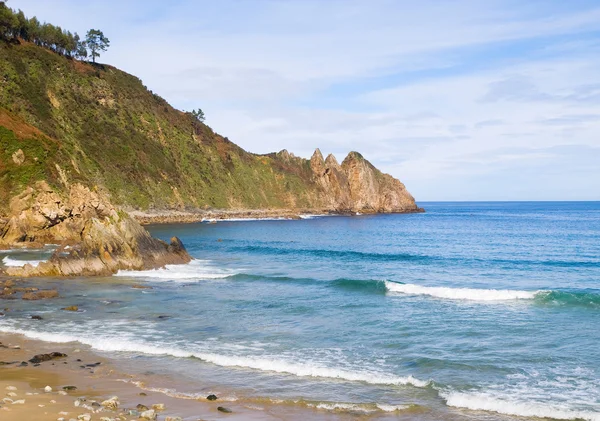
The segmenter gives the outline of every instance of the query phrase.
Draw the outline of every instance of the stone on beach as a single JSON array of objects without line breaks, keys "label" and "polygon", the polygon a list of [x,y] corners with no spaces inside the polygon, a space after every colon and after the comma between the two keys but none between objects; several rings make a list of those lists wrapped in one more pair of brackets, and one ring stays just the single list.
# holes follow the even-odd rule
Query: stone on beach
[{"label": "stone on beach", "polygon": [[52,392],[53,389],[51,388],[53,387],[47,386],[44,389],[44,391],[48,393],[51,392]]},{"label": "stone on beach", "polygon": [[60,358],[67,357],[67,355],[63,353],[57,352],[51,352],[53,353],[44,354],[40,354],[36,355],[28,361],[34,364],[37,364],[41,362],[44,362]]},{"label": "stone on beach", "polygon": [[232,410],[228,408],[224,407],[218,407],[217,410],[224,413],[232,413]]},{"label": "stone on beach", "polygon": [[114,396],[109,399],[104,401],[101,403],[103,407],[110,409],[117,409],[119,405],[119,401],[117,396]]},{"label": "stone on beach", "polygon": [[161,403],[159,404],[153,404],[151,408],[157,411],[164,411],[165,409],[165,405]]},{"label": "stone on beach", "polygon": [[78,306],[74,305],[66,307],[60,309],[62,310],[67,311],[77,312],[79,310]]},{"label": "stone on beach", "polygon": [[153,409],[150,409],[146,411],[140,413],[140,417],[144,419],[151,420],[155,420],[157,416],[156,413],[157,412]]},{"label": "stone on beach", "polygon": [[218,399],[216,395],[212,394],[208,395],[206,399],[210,401],[214,401]]}]

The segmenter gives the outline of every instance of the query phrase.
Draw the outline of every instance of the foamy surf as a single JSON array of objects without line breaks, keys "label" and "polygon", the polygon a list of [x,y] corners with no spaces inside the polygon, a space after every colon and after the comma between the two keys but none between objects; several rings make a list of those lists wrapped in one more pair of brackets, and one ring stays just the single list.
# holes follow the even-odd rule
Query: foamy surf
[{"label": "foamy surf", "polygon": [[20,267],[26,265],[24,264],[29,264],[35,267],[39,265],[41,263],[45,261],[46,260],[26,260],[14,259],[10,257],[6,256],[2,259],[4,266],[9,267]]},{"label": "foamy surf", "polygon": [[354,371],[338,368],[324,367],[307,363],[290,362],[278,359],[243,356],[230,356],[215,354],[199,354],[195,357],[219,366],[247,368],[263,371],[290,374],[301,377],[316,377],[367,383],[372,384],[405,386],[410,385],[420,388],[426,388],[431,382],[420,380],[412,376],[395,376],[383,373],[378,373]]},{"label": "foamy surf", "polygon": [[216,267],[213,262],[205,260],[200,260],[196,259],[187,264],[181,265],[167,265],[163,268],[143,271],[124,270],[120,270],[113,276],[136,278],[143,278],[167,280],[199,280],[222,279],[239,273],[232,270]]},{"label": "foamy surf", "polygon": [[503,289],[505,290],[485,289],[459,288],[441,287],[430,287],[413,284],[403,284],[387,281],[385,281],[385,285],[388,291],[392,293],[398,293],[410,295],[424,295],[439,298],[457,300],[488,301],[530,300],[534,299],[536,295],[543,291],[533,291],[513,290]]},{"label": "foamy surf", "polygon": [[600,421],[600,412],[596,412],[585,410],[570,409],[561,404],[561,406],[543,403],[501,399],[490,396],[484,393],[472,393],[450,392],[441,394],[446,400],[448,406],[473,410],[488,411],[508,415],[527,417],[547,418],[565,420],[575,420]]},{"label": "foamy surf", "polygon": [[193,357],[212,364],[224,367],[235,367],[284,374],[289,374],[301,377],[327,378],[344,381],[361,382],[379,385],[412,386],[425,389],[431,382],[420,380],[412,376],[396,376],[384,373],[357,371],[333,367],[323,367],[309,362],[305,363],[292,362],[265,357],[227,355],[193,349],[154,345],[118,337],[104,337],[97,335],[92,337],[71,335],[60,333],[41,332],[26,330],[0,325],[0,332],[18,334],[31,338],[48,342],[63,343],[78,342],[100,351],[111,352],[123,352],[161,356],[170,356],[180,358],[189,358]]}]

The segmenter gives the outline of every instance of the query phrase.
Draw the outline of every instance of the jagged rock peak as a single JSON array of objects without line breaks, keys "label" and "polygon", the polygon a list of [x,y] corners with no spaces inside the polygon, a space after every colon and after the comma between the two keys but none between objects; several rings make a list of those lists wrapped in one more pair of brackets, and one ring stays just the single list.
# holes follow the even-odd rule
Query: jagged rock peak
[{"label": "jagged rock peak", "polygon": [[325,169],[325,162],[322,154],[319,148],[317,148],[313,154],[310,160],[311,167],[314,173],[318,175],[322,175],[324,173]]},{"label": "jagged rock peak", "polygon": [[334,155],[330,153],[325,160],[325,166],[328,168],[333,168],[340,169],[340,165]]}]

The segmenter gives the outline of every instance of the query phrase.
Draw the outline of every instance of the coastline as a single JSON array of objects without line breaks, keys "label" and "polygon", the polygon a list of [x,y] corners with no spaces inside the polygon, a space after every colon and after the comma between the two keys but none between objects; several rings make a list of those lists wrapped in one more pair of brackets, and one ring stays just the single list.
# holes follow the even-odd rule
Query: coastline
[{"label": "coastline", "polygon": [[148,212],[136,210],[128,210],[129,215],[138,221],[141,225],[160,224],[183,223],[210,222],[240,220],[269,220],[273,219],[290,220],[309,219],[316,216],[344,216],[367,215],[390,214],[402,214],[423,213],[426,211],[422,208],[418,208],[414,210],[410,210],[393,212],[372,212],[362,211],[358,212],[348,211],[335,211],[324,209],[220,209],[185,211],[171,210]]},{"label": "coastline", "polygon": [[[288,420],[292,421],[313,420],[336,421],[363,420],[392,420],[398,417],[397,413],[377,411],[357,412],[340,404],[326,404],[313,405],[308,402],[287,402],[265,398],[260,399],[237,396],[234,391],[213,401],[207,398],[214,392],[208,388],[193,395],[178,392],[172,385],[177,383],[176,379],[164,379],[154,375],[150,370],[145,374],[131,374],[124,368],[122,363],[77,342],[57,343],[33,339],[19,333],[0,333],[0,391],[3,395],[0,401],[0,416],[6,421],[34,420],[39,421],[71,420],[126,420],[193,421],[211,419],[248,420]],[[35,355],[59,352],[67,356],[21,367],[21,361],[27,361]],[[403,420],[421,420],[427,418],[420,408],[402,411]],[[142,417],[144,409],[141,405],[154,412],[155,417],[147,418]],[[118,404],[114,409],[105,401],[118,400]],[[170,383],[168,387],[160,386],[160,380]]]}]

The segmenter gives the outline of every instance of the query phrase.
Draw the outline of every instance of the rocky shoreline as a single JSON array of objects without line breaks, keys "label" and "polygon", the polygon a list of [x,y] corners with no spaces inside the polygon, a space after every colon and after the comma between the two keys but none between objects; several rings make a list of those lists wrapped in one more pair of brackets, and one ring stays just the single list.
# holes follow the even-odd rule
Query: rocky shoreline
[{"label": "rocky shoreline", "polygon": [[[382,213],[365,211],[361,212],[345,211],[333,211],[325,209],[303,209],[299,210],[289,209],[212,209],[210,210],[178,211],[179,210],[166,211],[146,212],[135,210],[128,211],[129,215],[143,225],[160,224],[186,223],[207,222],[214,222],[232,220],[247,220],[262,219],[266,220],[277,219],[285,219],[289,220],[308,219],[315,216],[343,216],[370,215]],[[421,213],[426,211],[422,208],[418,208],[386,213],[402,214]]]},{"label": "rocky shoreline", "polygon": [[187,264],[191,259],[181,241],[175,237],[171,238],[170,244],[155,238],[136,221],[125,212],[118,210],[100,192],[94,191],[80,184],[71,185],[68,196],[60,194],[44,182],[38,182],[34,188],[30,187],[10,201],[11,215],[0,226],[0,249],[43,247],[47,244],[55,244],[59,246],[49,260],[35,266],[11,267],[4,269],[4,275],[20,277],[49,276],[102,276],[114,274],[119,270],[145,270],[163,267],[168,264]]}]

